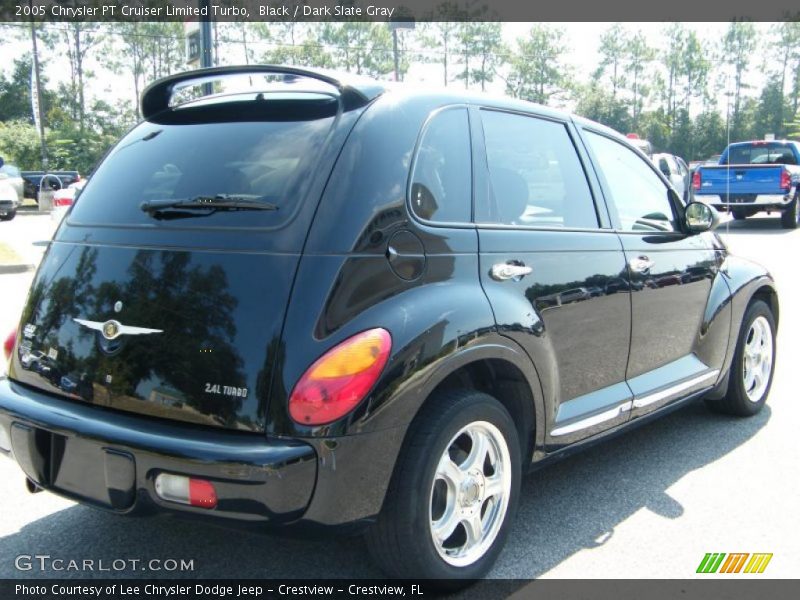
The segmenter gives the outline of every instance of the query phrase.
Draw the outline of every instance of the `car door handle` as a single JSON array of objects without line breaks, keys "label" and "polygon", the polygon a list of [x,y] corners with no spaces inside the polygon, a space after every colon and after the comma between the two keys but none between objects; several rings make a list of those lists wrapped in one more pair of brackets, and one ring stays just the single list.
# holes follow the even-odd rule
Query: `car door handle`
[{"label": "car door handle", "polygon": [[492,266],[491,273],[492,278],[499,281],[512,280],[518,280],[532,272],[532,268],[518,263],[498,263]]},{"label": "car door handle", "polygon": [[655,262],[646,256],[640,256],[629,261],[629,266],[632,271],[638,273],[644,274],[648,274],[653,267],[655,266]]}]

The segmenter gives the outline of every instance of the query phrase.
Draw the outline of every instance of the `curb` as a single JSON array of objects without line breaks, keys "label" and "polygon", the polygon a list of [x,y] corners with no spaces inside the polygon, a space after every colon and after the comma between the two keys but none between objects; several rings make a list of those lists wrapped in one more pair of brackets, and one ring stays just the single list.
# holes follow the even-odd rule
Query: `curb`
[{"label": "curb", "polygon": [[14,265],[0,265],[0,275],[9,274],[20,274],[35,270],[35,266],[32,264],[16,264]]}]

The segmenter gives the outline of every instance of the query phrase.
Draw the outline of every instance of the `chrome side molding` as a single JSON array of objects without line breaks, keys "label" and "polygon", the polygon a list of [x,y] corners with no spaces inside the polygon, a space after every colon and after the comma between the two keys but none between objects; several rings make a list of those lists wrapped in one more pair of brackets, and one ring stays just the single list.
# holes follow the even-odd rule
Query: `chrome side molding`
[{"label": "chrome side molding", "polygon": [[550,435],[556,437],[565,435],[600,424],[618,417],[623,413],[631,410],[633,402],[629,400],[621,404],[603,412],[586,418],[557,428],[551,431]]},{"label": "chrome side molding", "polygon": [[686,390],[712,378],[716,379],[721,371],[714,370],[669,387],[663,390],[638,397],[633,400],[633,407],[638,408],[645,407]]}]

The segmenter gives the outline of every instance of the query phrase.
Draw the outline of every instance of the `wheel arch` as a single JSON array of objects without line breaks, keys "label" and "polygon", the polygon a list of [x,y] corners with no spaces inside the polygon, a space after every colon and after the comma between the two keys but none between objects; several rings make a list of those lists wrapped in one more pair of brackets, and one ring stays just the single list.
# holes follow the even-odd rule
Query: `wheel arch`
[{"label": "wheel arch", "polygon": [[[451,356],[439,366],[426,383],[422,401],[416,408],[414,419],[431,401],[435,403],[438,393],[458,389],[474,389],[488,394],[496,399],[507,409],[515,423],[520,440],[524,467],[537,457],[538,449],[544,446],[545,414],[542,387],[535,367],[523,350],[516,347],[514,342],[504,336],[493,335],[490,342],[468,348]],[[413,418],[405,434],[412,430],[414,423]]]},{"label": "wheel arch", "polygon": [[777,329],[779,321],[780,308],[777,290],[772,276],[762,266],[729,254],[726,258],[726,278],[730,291],[731,304],[732,308],[731,325],[725,359],[717,386],[708,394],[707,399],[714,400],[723,397],[727,391],[730,371],[744,316],[748,308],[754,300],[762,300],[771,308]]},{"label": "wheel arch", "polygon": [[762,284],[751,296],[747,304],[748,307],[754,300],[762,300],[768,305],[773,315],[776,327],[777,328],[779,321],[779,316],[780,310],[777,292],[774,285]]}]

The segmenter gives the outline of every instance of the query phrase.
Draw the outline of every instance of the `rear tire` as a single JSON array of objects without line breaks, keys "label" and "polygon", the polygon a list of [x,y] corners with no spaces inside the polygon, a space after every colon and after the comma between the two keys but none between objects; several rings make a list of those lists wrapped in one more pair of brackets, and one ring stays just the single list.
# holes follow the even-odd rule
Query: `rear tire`
[{"label": "rear tire", "polygon": [[776,329],[773,315],[768,305],[760,300],[755,300],[748,308],[743,319],[732,363],[727,393],[721,400],[708,400],[707,405],[716,412],[743,417],[752,416],[761,411],[767,399],[771,387],[775,365],[776,351],[775,335]]},{"label": "rear tire", "polygon": [[367,546],[373,559],[382,570],[393,577],[438,580],[431,584],[454,591],[487,574],[502,549],[517,505],[521,473],[520,445],[514,422],[505,407],[492,396],[472,390],[457,390],[433,396],[413,421],[397,464],[378,521],[366,533]]},{"label": "rear tire", "polygon": [[798,197],[797,194],[781,214],[781,221],[783,229],[796,229],[798,226]]},{"label": "rear tire", "polygon": [[13,219],[16,215],[16,210],[10,210],[12,211],[8,211],[5,215],[0,216],[0,221],[9,221]]},{"label": "rear tire", "polygon": [[744,220],[749,216],[748,213],[742,210],[732,210],[732,215],[735,220]]}]

